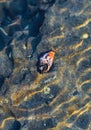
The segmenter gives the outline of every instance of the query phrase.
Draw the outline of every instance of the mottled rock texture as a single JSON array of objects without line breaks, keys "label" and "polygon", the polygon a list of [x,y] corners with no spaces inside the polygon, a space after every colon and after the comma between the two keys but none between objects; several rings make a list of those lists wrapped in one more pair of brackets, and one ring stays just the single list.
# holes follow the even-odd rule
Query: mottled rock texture
[{"label": "mottled rock texture", "polygon": [[[91,0],[0,0],[0,130],[91,130]],[[46,52],[52,50],[53,48],[56,52],[53,64],[49,72],[41,74],[37,71],[37,67],[38,59],[41,54]]]},{"label": "mottled rock texture", "polygon": [[13,70],[12,63],[9,58],[5,53],[1,52],[0,53],[0,75],[4,77],[7,77],[11,75],[9,74],[11,74]]}]

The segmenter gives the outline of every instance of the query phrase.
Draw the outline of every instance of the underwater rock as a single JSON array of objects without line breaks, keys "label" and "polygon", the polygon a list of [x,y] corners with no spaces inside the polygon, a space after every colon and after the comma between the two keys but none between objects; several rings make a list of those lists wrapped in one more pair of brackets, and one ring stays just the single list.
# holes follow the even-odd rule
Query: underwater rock
[{"label": "underwater rock", "polygon": [[[26,12],[24,14],[24,20],[22,22],[25,20],[25,21],[29,20],[36,15],[39,10],[39,8],[35,6],[29,5],[28,6]],[[26,23],[27,25],[27,22]]]},{"label": "underwater rock", "polygon": [[13,68],[12,63],[8,57],[4,52],[0,52],[0,75],[4,76],[2,77],[6,77],[10,76],[11,72],[12,74]]},{"label": "underwater rock", "polygon": [[43,10],[39,10],[41,11],[37,11],[39,12],[30,20],[29,25],[29,36],[37,36],[39,32],[39,30],[41,26],[42,25],[44,20],[44,16],[45,12]]},{"label": "underwater rock", "polygon": [[73,130],[73,129],[66,127],[65,127],[60,130]]},{"label": "underwater rock", "polygon": [[7,32],[9,36],[13,36],[14,33],[22,30],[21,25],[21,18],[22,20],[21,16],[17,16],[14,21],[10,24],[8,24],[8,26],[6,28]]},{"label": "underwater rock", "polygon": [[4,81],[4,77],[2,76],[0,76],[0,91],[1,89],[2,84],[3,86]]},{"label": "underwater rock", "polygon": [[28,0],[28,3],[31,5],[36,6],[40,9],[45,10],[49,9],[47,8],[51,6],[54,4],[55,0],[39,0],[41,1],[35,0]]},{"label": "underwater rock", "polygon": [[23,68],[18,70],[16,70],[18,71],[11,75],[13,76],[9,77],[11,78],[11,81],[9,81],[13,84],[14,84],[18,85],[23,84],[27,85],[28,83],[28,85],[32,83],[35,79],[36,77],[36,73],[34,73],[30,72],[28,68]]},{"label": "underwater rock", "polygon": [[46,10],[55,3],[55,0],[40,0],[40,2],[38,4],[39,8],[45,10]]},{"label": "underwater rock", "polygon": [[52,31],[54,32],[55,28],[57,30],[61,25],[61,13],[57,10],[60,10],[60,7],[59,6],[54,4],[54,5],[49,8],[48,9],[46,13],[45,11],[45,19],[43,23],[43,24],[40,29],[41,33],[43,33],[43,35],[48,35],[49,33],[49,36]]},{"label": "underwater rock", "polygon": [[[12,85],[13,84],[19,84],[17,85],[24,84],[29,84],[33,82],[35,80],[37,72],[34,73],[32,69],[34,69],[34,67],[35,66],[36,68],[36,60],[32,59],[33,48],[32,48],[31,44],[32,38],[30,38],[26,39],[26,35],[24,35],[20,33],[20,34],[19,36],[17,32],[17,34],[13,36],[17,37],[16,38],[16,40],[12,41],[12,54],[14,65],[14,72],[13,72],[11,77],[10,77]],[[33,63],[35,64],[34,66],[33,67]]]},{"label": "underwater rock", "polygon": [[17,41],[12,41],[11,45],[12,44],[13,44],[12,49],[12,53],[14,61],[17,62],[14,60],[18,60],[20,63],[22,59],[23,60],[26,56],[26,51],[27,51],[25,47],[24,49],[24,45],[26,47],[25,43],[26,45],[26,41],[25,40],[21,41],[23,40],[15,40]]},{"label": "underwater rock", "polygon": [[26,107],[27,109],[29,108],[32,109],[30,108],[35,108],[35,105],[37,107],[41,105],[44,101],[44,99],[42,98],[40,93],[39,93],[35,95],[28,101],[22,103],[24,104],[21,104],[22,107]]},{"label": "underwater rock", "polygon": [[0,82],[2,83],[1,86],[0,90],[0,94],[5,95],[3,96],[7,95],[7,92],[9,92],[10,83],[8,79],[10,78],[2,78],[4,79]]},{"label": "underwater rock", "polygon": [[69,0],[57,0],[59,5],[61,5],[68,1]]},{"label": "underwater rock", "polygon": [[4,2],[1,2],[0,5],[0,26],[2,24],[5,17],[4,8],[3,10],[4,6]]},{"label": "underwater rock", "polygon": [[5,9],[6,13],[9,17],[13,18],[17,15],[20,15],[21,13],[21,15],[26,12],[27,6],[27,0],[11,0],[7,2],[6,1]]},{"label": "underwater rock", "polygon": [[18,72],[17,72],[13,75],[12,75],[11,79],[11,83],[14,84],[22,84],[20,83],[24,82],[27,72],[26,71],[22,71],[22,70]]},{"label": "underwater rock", "polygon": [[79,128],[86,129],[87,129],[90,122],[90,117],[91,115],[85,114],[85,113],[81,115],[81,117],[80,115],[76,122],[76,124]]},{"label": "underwater rock", "polygon": [[13,119],[9,121],[6,121],[4,128],[4,129],[11,130],[20,130],[21,125],[19,121]]},{"label": "underwater rock", "polygon": [[20,130],[21,125],[19,121],[14,121],[13,125],[12,126],[9,130]]},{"label": "underwater rock", "polygon": [[[50,129],[56,126],[56,120],[54,118],[50,118],[48,119],[37,121],[35,120],[31,122],[31,120],[28,124],[28,126],[29,130],[46,130],[47,128],[51,128]],[[26,128],[25,126],[25,130],[28,130]],[[21,130],[23,130],[22,128]]]},{"label": "underwater rock", "polygon": [[0,27],[0,52],[4,47],[9,45],[12,39],[12,38],[8,36],[8,35],[4,29]]}]

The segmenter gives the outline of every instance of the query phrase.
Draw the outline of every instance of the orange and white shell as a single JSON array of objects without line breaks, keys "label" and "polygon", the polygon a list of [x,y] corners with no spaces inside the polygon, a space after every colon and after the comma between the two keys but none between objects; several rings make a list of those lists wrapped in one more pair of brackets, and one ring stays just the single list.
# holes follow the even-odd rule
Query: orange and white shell
[{"label": "orange and white shell", "polygon": [[40,73],[48,72],[50,69],[53,63],[54,58],[55,54],[55,51],[51,51],[46,53],[41,57],[40,56],[39,63],[39,70],[42,72]]}]

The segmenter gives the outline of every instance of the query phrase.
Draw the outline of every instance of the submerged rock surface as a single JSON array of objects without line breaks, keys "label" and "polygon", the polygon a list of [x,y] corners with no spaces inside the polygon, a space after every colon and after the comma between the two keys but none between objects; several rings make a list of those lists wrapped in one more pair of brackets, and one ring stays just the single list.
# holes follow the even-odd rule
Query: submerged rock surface
[{"label": "submerged rock surface", "polygon": [[[91,0],[81,0],[83,1],[76,0],[1,0],[0,3],[0,130],[91,130],[91,42]],[[37,71],[37,67],[38,57],[43,53],[53,49],[57,50],[56,52],[53,65],[49,72],[41,74]]]}]

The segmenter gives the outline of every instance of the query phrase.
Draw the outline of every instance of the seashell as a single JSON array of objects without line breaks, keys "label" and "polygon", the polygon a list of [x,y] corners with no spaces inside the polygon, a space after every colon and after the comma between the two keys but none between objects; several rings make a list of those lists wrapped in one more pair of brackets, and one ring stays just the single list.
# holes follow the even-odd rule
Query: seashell
[{"label": "seashell", "polygon": [[48,52],[47,52],[42,55],[39,59],[38,70],[39,68],[40,73],[44,73],[49,71],[53,63],[54,58],[55,54],[55,51],[53,50]]}]

